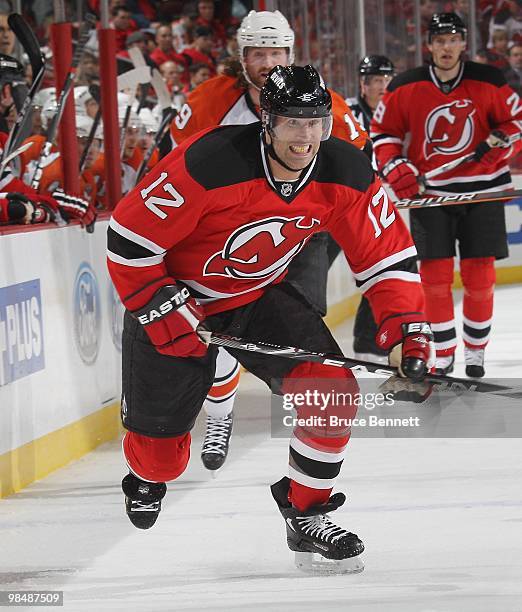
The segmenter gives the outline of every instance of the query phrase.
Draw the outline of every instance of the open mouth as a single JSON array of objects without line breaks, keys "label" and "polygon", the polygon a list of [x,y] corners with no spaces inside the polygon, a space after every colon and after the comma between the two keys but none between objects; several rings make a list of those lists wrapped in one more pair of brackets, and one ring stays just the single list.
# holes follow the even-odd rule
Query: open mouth
[{"label": "open mouth", "polygon": [[290,145],[290,150],[294,153],[298,155],[305,155],[310,153],[312,149],[312,145],[310,144],[306,144],[302,145]]}]

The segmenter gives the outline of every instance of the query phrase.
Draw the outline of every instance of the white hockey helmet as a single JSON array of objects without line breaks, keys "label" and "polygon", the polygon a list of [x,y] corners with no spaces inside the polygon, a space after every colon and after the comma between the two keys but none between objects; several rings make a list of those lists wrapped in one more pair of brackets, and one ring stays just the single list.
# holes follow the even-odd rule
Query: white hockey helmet
[{"label": "white hockey helmet", "polygon": [[87,103],[94,99],[87,86],[75,86],[74,89],[74,93],[75,107],[85,109]]},{"label": "white hockey helmet", "polygon": [[91,118],[84,114],[76,116],[76,132],[78,137],[83,137],[87,138],[89,136],[92,126],[94,122]]},{"label": "white hockey helmet", "polygon": [[156,133],[158,129],[159,124],[157,118],[152,111],[148,108],[142,108],[138,115],[144,129],[148,133]]},{"label": "white hockey helmet", "polygon": [[248,47],[269,48],[288,48],[289,52],[289,64],[293,64],[294,60],[294,47],[295,35],[288,22],[281,12],[277,10],[273,12],[267,11],[261,11],[257,12],[252,9],[243,20],[237,33],[237,37],[240,59],[243,61],[245,49]]}]

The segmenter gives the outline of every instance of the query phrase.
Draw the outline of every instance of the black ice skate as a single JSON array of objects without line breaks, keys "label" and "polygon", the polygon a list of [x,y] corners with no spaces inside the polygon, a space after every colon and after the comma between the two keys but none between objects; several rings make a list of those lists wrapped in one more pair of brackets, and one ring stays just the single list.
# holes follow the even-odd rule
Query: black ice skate
[{"label": "black ice skate", "polygon": [[484,349],[473,349],[466,347],[464,349],[465,359],[466,369],[465,367],[466,376],[473,378],[479,378],[484,377],[485,373],[484,362]]},{"label": "black ice skate", "polygon": [[222,467],[226,459],[228,452],[233,423],[233,411],[228,416],[221,418],[215,418],[207,415],[206,428],[206,432],[202,448],[201,457],[203,464],[208,470],[215,471]]},{"label": "black ice skate", "polygon": [[125,495],[125,500],[126,512],[130,520],[134,526],[140,529],[148,529],[153,526],[156,521],[161,509],[161,499],[165,496],[167,488],[165,483],[160,482],[156,483],[144,481],[140,479],[130,472],[122,481],[122,489]]},{"label": "black ice skate", "polygon": [[286,476],[278,482],[271,486],[272,494],[286,523],[287,541],[290,550],[295,551],[295,563],[299,570],[314,573],[355,573],[363,571],[364,565],[359,556],[364,550],[364,545],[357,535],[349,532],[331,522],[327,514],[335,510],[345,502],[345,495],[341,493],[334,494],[326,504],[314,507],[302,512],[293,507],[287,499],[290,481]]}]

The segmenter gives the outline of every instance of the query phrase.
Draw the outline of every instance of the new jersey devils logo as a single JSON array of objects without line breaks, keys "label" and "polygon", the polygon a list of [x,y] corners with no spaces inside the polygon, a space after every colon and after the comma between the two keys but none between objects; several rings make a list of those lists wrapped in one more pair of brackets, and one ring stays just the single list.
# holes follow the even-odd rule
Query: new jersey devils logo
[{"label": "new jersey devils logo", "polygon": [[272,217],[244,225],[233,232],[226,241],[223,249],[209,258],[204,267],[204,275],[208,276],[213,275],[245,279],[257,279],[267,277],[286,268],[292,257],[298,253],[312,234],[313,227],[320,224],[319,220],[312,218],[306,220],[303,215],[295,218]]},{"label": "new jersey devils logo", "polygon": [[442,105],[434,109],[426,119],[424,153],[426,160],[435,154],[452,155],[464,151],[472,141],[474,132],[474,118],[475,111],[471,100],[465,99]]}]

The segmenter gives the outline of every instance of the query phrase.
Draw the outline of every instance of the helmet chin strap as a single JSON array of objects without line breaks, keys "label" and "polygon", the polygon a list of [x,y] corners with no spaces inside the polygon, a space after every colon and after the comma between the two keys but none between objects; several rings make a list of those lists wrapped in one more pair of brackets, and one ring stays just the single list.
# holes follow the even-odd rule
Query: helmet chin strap
[{"label": "helmet chin strap", "polygon": [[286,164],[277,154],[273,146],[272,141],[269,145],[266,141],[265,134],[263,134],[263,145],[268,155],[282,166],[289,171],[294,172],[302,172],[307,166],[297,169],[291,167]]}]

